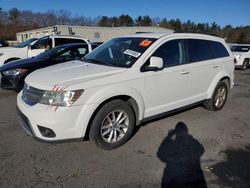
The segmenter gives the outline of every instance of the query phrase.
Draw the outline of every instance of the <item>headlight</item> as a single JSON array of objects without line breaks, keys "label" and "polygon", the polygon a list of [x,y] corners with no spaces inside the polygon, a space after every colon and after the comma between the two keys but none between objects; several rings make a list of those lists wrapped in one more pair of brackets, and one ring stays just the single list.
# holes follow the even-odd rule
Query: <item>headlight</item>
[{"label": "headlight", "polygon": [[69,106],[71,105],[82,95],[83,91],[84,90],[76,90],[72,91],[44,91],[44,93],[42,97],[41,98],[39,103],[54,106]]},{"label": "headlight", "polygon": [[7,76],[13,76],[27,72],[27,69],[12,69],[14,70],[3,71],[2,73]]}]

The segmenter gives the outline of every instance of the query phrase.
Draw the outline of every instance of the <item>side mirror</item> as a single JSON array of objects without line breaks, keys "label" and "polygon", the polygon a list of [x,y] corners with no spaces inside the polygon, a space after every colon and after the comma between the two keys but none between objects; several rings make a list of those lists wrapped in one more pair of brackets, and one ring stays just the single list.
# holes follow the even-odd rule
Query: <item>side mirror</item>
[{"label": "side mirror", "polygon": [[146,71],[157,71],[163,69],[163,59],[159,57],[152,56],[150,59],[150,61],[149,65],[146,65],[145,68]]},{"label": "side mirror", "polygon": [[30,43],[28,46],[29,51],[30,50],[32,49],[32,45]]}]

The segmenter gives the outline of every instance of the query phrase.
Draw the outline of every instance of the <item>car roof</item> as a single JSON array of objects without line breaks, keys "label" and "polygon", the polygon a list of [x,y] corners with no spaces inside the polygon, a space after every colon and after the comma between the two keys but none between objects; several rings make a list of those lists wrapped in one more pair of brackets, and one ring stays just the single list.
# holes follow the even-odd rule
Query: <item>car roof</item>
[{"label": "car roof", "polygon": [[77,39],[88,40],[79,36],[75,36],[65,35],[47,35],[51,38],[68,38]]},{"label": "car roof", "polygon": [[183,37],[192,38],[205,39],[219,41],[225,40],[222,38],[210,35],[194,33],[178,33],[162,32],[153,32],[151,33],[139,33],[123,36],[124,37],[131,37],[148,38],[153,38],[158,39],[164,37]]},{"label": "car roof", "polygon": [[147,32],[143,33],[137,33],[129,35],[123,36],[124,37],[131,37],[146,38],[157,38],[155,39],[160,38],[162,37],[165,36],[172,34],[173,33],[161,32]]}]

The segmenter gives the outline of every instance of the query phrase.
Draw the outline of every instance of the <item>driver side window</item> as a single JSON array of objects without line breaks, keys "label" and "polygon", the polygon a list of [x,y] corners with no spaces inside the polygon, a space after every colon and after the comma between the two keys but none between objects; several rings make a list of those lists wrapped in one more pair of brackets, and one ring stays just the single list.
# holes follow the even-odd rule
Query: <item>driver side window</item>
[{"label": "driver side window", "polygon": [[32,49],[51,49],[52,45],[52,39],[51,39],[47,37],[43,38],[42,38],[37,41],[32,47]]},{"label": "driver side window", "polygon": [[162,58],[164,63],[164,67],[168,67],[177,65],[184,64],[185,62],[185,54],[183,42],[182,40],[171,40],[173,41],[169,41],[163,44],[154,52],[152,56],[154,56]]}]

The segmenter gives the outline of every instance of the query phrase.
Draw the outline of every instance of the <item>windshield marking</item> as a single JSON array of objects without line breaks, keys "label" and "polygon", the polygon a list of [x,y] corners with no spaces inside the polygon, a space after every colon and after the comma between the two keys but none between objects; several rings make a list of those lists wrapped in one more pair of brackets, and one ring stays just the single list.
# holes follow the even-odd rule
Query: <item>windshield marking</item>
[{"label": "windshield marking", "polygon": [[148,47],[153,41],[146,39],[142,41],[142,42],[138,45],[144,47]]},{"label": "windshield marking", "polygon": [[141,53],[131,50],[127,49],[127,50],[122,53],[135,57],[136,58],[138,58],[141,54]]}]

